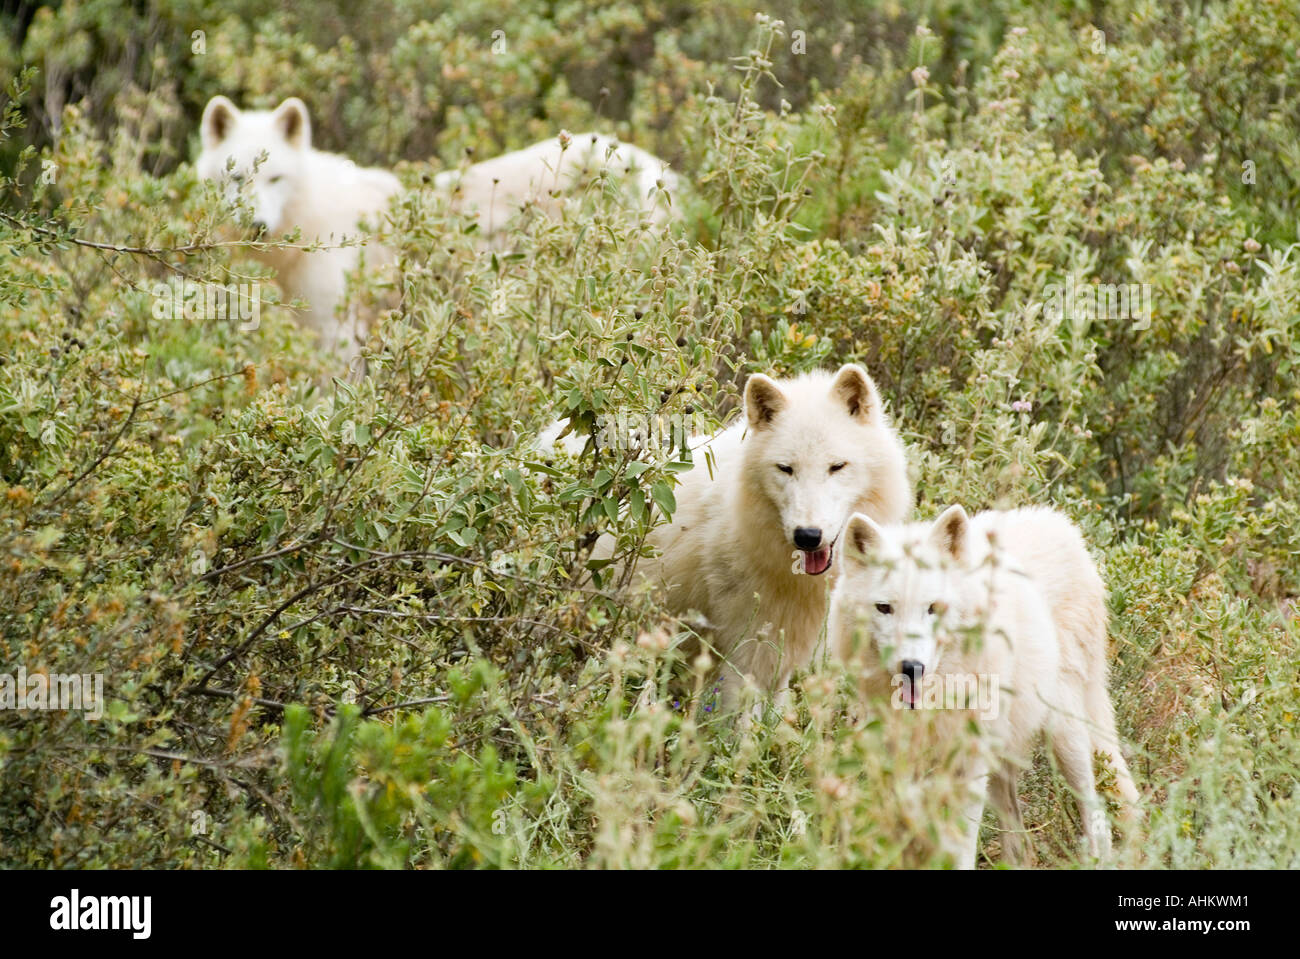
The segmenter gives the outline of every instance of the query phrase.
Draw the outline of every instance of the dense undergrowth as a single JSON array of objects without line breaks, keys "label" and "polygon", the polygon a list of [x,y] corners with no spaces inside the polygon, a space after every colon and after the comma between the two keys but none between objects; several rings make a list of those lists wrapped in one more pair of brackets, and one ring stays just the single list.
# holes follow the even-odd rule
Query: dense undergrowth
[{"label": "dense undergrowth", "polygon": [[[1113,700],[1146,810],[1141,835],[1120,848],[1120,866],[1296,866],[1300,855],[1297,621],[1300,478],[1296,204],[1300,141],[1300,25],[1281,2],[1108,4],[1105,21],[1010,0],[933,3],[925,20],[889,4],[775,2],[758,22],[743,4],[517,3],[507,20],[494,3],[307,6],[195,3],[80,3],[14,14],[0,42],[6,88],[0,193],[0,672],[102,673],[107,702],[97,722],[75,712],[0,712],[0,863],[12,866],[889,866],[953,815],[942,775],[920,790],[897,715],[845,723],[842,678],[821,661],[799,678],[793,704],[740,734],[714,716],[705,663],[680,653],[692,630],[589,559],[595,535],[610,530],[629,556],[672,502],[680,448],[542,459],[528,441],[559,414],[590,429],[602,415],[716,426],[734,410],[744,376],[861,361],[878,381],[907,444],[923,517],[956,500],[971,508],[1053,502],[1084,526],[1110,589]],[[193,173],[198,113],[216,92],[254,107],[301,95],[311,106],[318,146],[396,169],[407,187],[383,232],[398,254],[397,279],[359,282],[356,298],[385,305],[367,347],[370,377],[355,386],[335,381]],[[495,251],[431,194],[429,174],[563,129],[606,128],[671,160],[687,185],[672,199],[682,218],[664,235],[597,195],[557,219],[522,215]],[[1041,864],[1077,865],[1079,823],[1061,778],[1042,755],[1020,790]],[[160,284],[257,282],[263,300],[259,328],[158,310]],[[1057,289],[1145,283],[1149,310],[1128,317],[1052,308]],[[996,862],[998,833],[989,820],[983,849]]]}]

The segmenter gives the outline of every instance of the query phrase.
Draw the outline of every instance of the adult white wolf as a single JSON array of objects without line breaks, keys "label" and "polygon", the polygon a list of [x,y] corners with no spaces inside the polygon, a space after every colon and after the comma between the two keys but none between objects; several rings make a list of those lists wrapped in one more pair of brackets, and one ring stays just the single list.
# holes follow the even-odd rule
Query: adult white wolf
[{"label": "adult white wolf", "polygon": [[442,171],[433,178],[435,187],[448,193],[457,207],[476,214],[482,235],[490,236],[501,230],[526,201],[552,212],[563,197],[572,195],[605,170],[617,187],[627,190],[636,204],[649,215],[652,222],[661,225],[669,215],[668,199],[664,191],[675,191],[680,181],[665,162],[644,150],[598,133],[570,134],[562,132],[558,136],[462,169]]},{"label": "adult white wolf", "polygon": [[826,618],[829,572],[835,567],[841,533],[850,516],[860,511],[886,522],[902,520],[912,503],[903,447],[888,418],[876,385],[863,368],[849,363],[834,374],[818,371],[782,381],[751,374],[744,390],[744,417],[712,438],[692,442],[696,466],[685,473],[675,493],[678,507],[670,523],[654,530],[649,541],[660,549],[658,557],[640,561],[639,574],[663,589],[670,608],[677,612],[698,611],[708,620],[714,646],[727,659],[721,674],[721,706],[735,708],[745,676],[766,693],[783,693],[793,670],[809,663]]},{"label": "adult white wolf", "polygon": [[[832,656],[849,666],[864,697],[891,700],[899,707],[937,703],[953,710],[934,728],[937,736],[955,735],[970,718],[981,722],[1003,760],[993,769],[985,759],[972,762],[962,776],[970,794],[964,811],[967,829],[958,844],[949,844],[962,868],[974,868],[979,821],[988,796],[1007,830],[1002,844],[1012,858],[1023,860],[1023,826],[1016,793],[1017,774],[1039,733],[1045,730],[1066,779],[1077,798],[1091,856],[1103,858],[1110,853],[1110,831],[1095,784],[1092,761],[1094,750],[1102,754],[1114,770],[1118,790],[1131,813],[1138,796],[1119,747],[1107,684],[1107,619],[1104,585],[1077,528],[1063,515],[1046,507],[984,512],[970,519],[960,506],[952,506],[934,522],[881,527],[870,516],[855,515],[847,525],[843,570],[833,591],[828,631]],[[932,691],[982,688],[987,682],[998,695],[999,707],[986,713]]]},{"label": "adult white wolf", "polygon": [[[377,227],[390,198],[401,189],[398,179],[384,170],[359,167],[346,157],[314,150],[308,109],[299,98],[289,98],[273,111],[241,111],[225,96],[216,96],[207,104],[201,121],[202,149],[196,168],[200,179],[224,181],[231,200],[242,193],[250,206],[252,227],[259,236],[274,238],[300,228],[303,246],[318,240],[328,247],[313,253],[294,248],[271,248],[253,255],[276,270],[279,284],[289,297],[305,299],[309,308],[302,321],[317,334],[323,345],[350,363],[367,335],[365,319],[354,312],[339,316],[338,306],[345,296],[346,275],[359,264],[359,246],[338,246],[344,237],[359,237],[362,221]],[[366,255],[369,263],[383,262],[391,254],[371,244]]]}]

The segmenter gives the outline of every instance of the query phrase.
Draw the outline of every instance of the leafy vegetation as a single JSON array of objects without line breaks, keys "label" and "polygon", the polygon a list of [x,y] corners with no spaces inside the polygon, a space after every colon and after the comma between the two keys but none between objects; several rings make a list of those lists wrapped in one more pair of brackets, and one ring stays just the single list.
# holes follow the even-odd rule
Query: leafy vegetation
[{"label": "leafy vegetation", "polygon": [[[529,441],[557,415],[593,432],[606,416],[717,426],[734,411],[745,376],[861,361],[877,379],[906,440],[924,517],[957,500],[970,508],[1055,503],[1084,526],[1110,589],[1113,697],[1146,814],[1118,861],[1133,867],[1298,866],[1300,502],[1300,265],[1295,233],[1300,141],[1300,25],[1281,0],[1089,5],[940,0],[922,18],[894,3],[784,0],[758,18],[741,2],[487,2],[276,5],[188,0],[171,4],[69,3],[0,14],[0,584],[0,673],[103,674],[105,713],[0,711],[0,863],[13,866],[710,866],[878,866],[943,861],[914,847],[953,816],[948,782],[908,759],[908,731],[888,709],[855,726],[844,719],[848,683],[823,661],[799,677],[793,703],[741,734],[714,715],[705,659],[684,654],[693,631],[589,555],[603,531],[631,558],[667,509],[687,455],[676,444],[544,459]],[[370,376],[351,386],[331,373],[192,167],[201,106],[216,92],[261,108],[297,94],[310,104],[317,145],[396,170],[406,186],[381,235],[399,254],[396,280],[358,277],[352,296],[380,313],[367,348]],[[561,130],[607,129],[670,160],[686,181],[667,234],[595,192],[554,219],[522,213],[494,250],[431,192],[431,174]],[[1021,787],[1041,864],[1078,865],[1078,818],[1045,754]],[[258,283],[259,327],[159,308],[159,284]],[[1123,316],[1051,311],[1055,289],[1144,284],[1149,311]],[[989,819],[983,848],[996,862],[997,832]]]}]

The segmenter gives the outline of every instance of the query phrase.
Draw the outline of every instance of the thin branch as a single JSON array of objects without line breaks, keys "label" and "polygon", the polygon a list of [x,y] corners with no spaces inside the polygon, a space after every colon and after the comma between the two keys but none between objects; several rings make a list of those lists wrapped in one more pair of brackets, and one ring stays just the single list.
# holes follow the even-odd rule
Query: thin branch
[{"label": "thin branch", "polygon": [[133,401],[129,414],[117,432],[111,439],[97,458],[84,471],[71,481],[45,505],[46,510],[52,507],[105,461],[132,423],[141,404],[140,393],[143,389],[143,382]]},{"label": "thin branch", "polygon": [[[180,690],[181,693],[188,695],[198,695],[216,698],[223,698],[233,700],[245,698],[245,694],[230,690],[208,687],[188,687]],[[250,697],[252,703],[262,707],[282,712],[287,708],[288,704],[273,700],[255,697]]]},{"label": "thin branch", "polygon": [[302,550],[321,538],[319,532],[315,539],[299,542],[275,550],[249,557],[222,567],[210,570],[198,577],[194,582],[203,582],[217,579],[226,574],[248,566]]},{"label": "thin branch", "polygon": [[373,706],[365,708],[361,715],[367,717],[399,709],[416,706],[446,703],[453,698],[449,695],[436,696],[418,699],[382,706]]}]

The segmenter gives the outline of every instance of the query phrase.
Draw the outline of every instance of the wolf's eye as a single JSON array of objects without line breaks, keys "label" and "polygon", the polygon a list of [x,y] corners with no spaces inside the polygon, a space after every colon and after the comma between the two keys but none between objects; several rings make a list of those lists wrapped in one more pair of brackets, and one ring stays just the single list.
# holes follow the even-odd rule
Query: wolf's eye
[{"label": "wolf's eye", "polygon": [[833,474],[843,469],[847,465],[846,462],[838,462],[840,463],[832,464],[829,468],[829,472]]},{"label": "wolf's eye", "polygon": [[876,603],[875,608],[878,612],[884,615],[889,615],[893,612],[891,604],[885,603]]},{"label": "wolf's eye", "polygon": [[934,602],[929,605],[928,610],[928,615],[938,615],[947,611],[947,604],[943,602]]},{"label": "wolf's eye", "polygon": [[284,179],[283,175],[276,175],[269,178],[269,183],[273,185],[279,183]]},{"label": "wolf's eye", "polygon": [[792,475],[794,471],[792,466],[783,464],[777,464],[777,469],[784,473],[788,475]]}]

